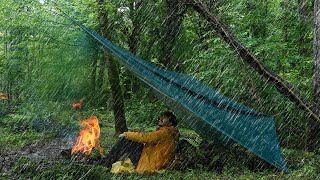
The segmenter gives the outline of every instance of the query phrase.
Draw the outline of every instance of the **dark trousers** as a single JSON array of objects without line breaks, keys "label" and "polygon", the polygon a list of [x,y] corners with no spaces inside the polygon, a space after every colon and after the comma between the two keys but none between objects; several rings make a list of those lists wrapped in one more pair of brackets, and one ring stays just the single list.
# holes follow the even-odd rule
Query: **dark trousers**
[{"label": "dark trousers", "polygon": [[121,160],[125,160],[125,158],[130,158],[130,159],[134,165],[136,167],[139,161],[143,148],[143,144],[135,142],[128,140],[125,138],[120,138],[113,146],[110,151],[105,158],[103,158],[100,164],[104,165],[108,167],[111,167],[114,162]]}]

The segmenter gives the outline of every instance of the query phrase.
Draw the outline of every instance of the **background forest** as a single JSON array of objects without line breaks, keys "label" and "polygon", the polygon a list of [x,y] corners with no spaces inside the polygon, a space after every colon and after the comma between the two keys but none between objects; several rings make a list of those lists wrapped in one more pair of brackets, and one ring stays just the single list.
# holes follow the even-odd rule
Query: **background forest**
[{"label": "background forest", "polygon": [[[122,175],[114,176],[103,167],[59,160],[39,159],[29,156],[14,156],[35,145],[46,143],[50,144],[58,139],[65,142],[76,139],[79,127],[78,119],[89,117],[93,114],[98,116],[101,129],[101,144],[107,148],[115,141],[114,135],[129,129],[141,129],[147,131],[156,126],[159,113],[166,108],[162,102],[156,99],[150,90],[130,73],[107,51],[70,21],[61,15],[60,9],[83,24],[145,60],[174,71],[194,76],[200,81],[234,100],[275,118],[280,143],[291,173],[285,174],[273,170],[251,171],[241,164],[241,159],[229,161],[222,174],[200,167],[186,170],[187,174],[181,171],[172,171],[154,176],[165,178],[194,178],[199,177],[215,179],[221,177],[252,179],[266,177],[291,178],[320,178],[319,134],[310,132],[316,121],[306,111],[280,92],[273,83],[268,81],[239,56],[235,49],[225,42],[208,22],[192,8],[188,7],[180,0],[155,0],[151,1],[133,0],[57,0],[53,1],[39,0],[8,0],[0,2],[0,91],[3,97],[0,101],[0,160],[1,176],[5,177],[68,178],[119,178],[128,177],[149,178],[153,175]],[[317,1],[297,0],[261,0],[202,0],[203,4],[228,27],[243,45],[247,47],[260,62],[294,87],[297,92],[317,110],[319,103],[316,94],[320,80],[315,80],[317,70],[314,66],[315,61],[314,42],[314,8]],[[197,146],[202,139],[180,121],[181,135]],[[73,100],[78,100],[85,96],[83,111],[73,111],[71,104]]]}]

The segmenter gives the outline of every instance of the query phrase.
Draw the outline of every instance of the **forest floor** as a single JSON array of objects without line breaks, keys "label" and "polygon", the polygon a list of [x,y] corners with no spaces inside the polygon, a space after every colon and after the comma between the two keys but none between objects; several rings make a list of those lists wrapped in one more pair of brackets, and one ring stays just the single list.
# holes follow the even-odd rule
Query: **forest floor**
[{"label": "forest floor", "polygon": [[[62,156],[61,152],[66,149],[71,149],[70,140],[74,139],[74,135],[78,133],[78,126],[76,132],[60,134],[52,131],[39,130],[33,125],[26,125],[26,121],[21,120],[22,115],[16,114],[11,114],[0,117],[0,143],[3,145],[0,148],[0,179],[82,179],[171,179],[234,179],[309,179],[320,179],[320,155],[300,150],[296,150],[283,148],[283,153],[286,158],[290,172],[287,174],[269,169],[253,171],[249,169],[236,160],[231,162],[226,162],[223,172],[219,173],[200,166],[196,168],[181,170],[168,170],[163,173],[142,174],[112,174],[109,169],[103,166],[72,159],[67,159]],[[101,138],[100,142],[102,146],[107,151],[117,139],[114,135],[114,129],[111,123],[102,122],[105,124],[101,126]],[[197,145],[201,140],[197,134],[191,130],[185,128],[181,128],[181,132],[182,138],[187,139],[194,144]],[[155,127],[145,129],[145,131],[153,130]],[[138,124],[135,128],[139,128]]]}]

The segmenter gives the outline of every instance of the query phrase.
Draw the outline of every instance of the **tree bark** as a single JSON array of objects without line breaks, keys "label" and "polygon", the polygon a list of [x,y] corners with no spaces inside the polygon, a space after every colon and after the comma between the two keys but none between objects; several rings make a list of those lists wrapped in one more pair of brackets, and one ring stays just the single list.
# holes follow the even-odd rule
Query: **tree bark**
[{"label": "tree bark", "polygon": [[319,116],[316,111],[302,96],[299,92],[294,89],[292,85],[287,82],[283,80],[276,74],[263,65],[258,58],[253,55],[246,47],[239,42],[239,41],[227,27],[226,25],[221,22],[218,18],[211,14],[203,4],[198,0],[186,0],[186,3],[191,6],[204,18],[208,21],[223,40],[227,42],[230,46],[239,56],[259,73],[263,77],[274,85],[280,93],[289,98],[290,100],[298,105],[298,107],[305,111],[316,121],[320,122]]},{"label": "tree bark", "polygon": [[97,79],[96,81],[97,72],[96,74],[97,68],[97,62],[98,60],[97,55],[96,57],[94,54],[93,59],[91,66],[91,72],[90,76],[91,80],[91,92],[90,97],[91,97],[90,99],[95,102],[96,100],[96,96],[95,96],[97,92],[96,89]]},{"label": "tree bark", "polygon": [[[318,115],[319,114],[320,104],[320,0],[315,0],[314,3],[314,74],[313,78],[314,88],[314,106],[317,111]],[[314,120],[313,119],[310,123],[310,130],[308,140],[309,144],[308,149],[312,151],[313,150],[320,147],[320,123]]]},{"label": "tree bark", "polygon": [[[108,74],[109,82],[111,87],[113,104],[113,110],[115,118],[115,135],[117,135],[124,132],[128,130],[126,123],[124,101],[122,90],[120,83],[119,70],[115,60],[112,57],[106,49],[104,49],[104,55],[105,61],[107,65]],[[104,0],[97,0],[98,6],[99,4],[98,13],[99,21],[101,30],[101,34],[107,38],[110,39],[110,35],[108,32],[108,17],[104,8],[105,4]]]},{"label": "tree bark", "polygon": [[105,73],[105,71],[108,55],[107,57],[104,53],[104,57],[99,60],[99,64],[98,68],[99,66],[97,81],[97,85],[96,83],[97,89],[97,95],[99,96],[103,95],[101,94],[103,91],[103,85]]},{"label": "tree bark", "polygon": [[182,23],[182,18],[184,14],[186,9],[184,3],[183,4],[181,0],[166,0],[166,8],[167,6],[166,15],[166,19],[165,19],[162,38],[160,44],[159,62],[163,64],[165,66],[163,67],[171,68],[175,65],[173,62],[174,50],[176,43],[178,37],[180,32],[180,28]]},{"label": "tree bark", "polygon": [[[5,111],[9,110],[11,102],[11,98],[9,92],[10,94],[10,81],[9,70],[8,61],[9,63],[8,56],[8,44],[7,39],[8,41],[7,35],[8,37],[8,32],[6,29],[4,32],[4,57],[5,61],[6,75],[4,75],[3,84],[4,84],[3,88],[4,86],[4,93],[5,91],[8,95],[7,106],[7,110]],[[6,78],[6,82],[5,80]]]}]

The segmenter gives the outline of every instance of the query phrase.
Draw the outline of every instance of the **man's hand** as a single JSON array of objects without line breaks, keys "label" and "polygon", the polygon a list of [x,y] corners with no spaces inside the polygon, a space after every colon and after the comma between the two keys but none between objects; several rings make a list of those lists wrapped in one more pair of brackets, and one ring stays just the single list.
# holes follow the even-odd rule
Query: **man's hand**
[{"label": "man's hand", "polygon": [[121,134],[120,133],[119,138],[125,137],[125,133],[127,132],[125,132]]}]

